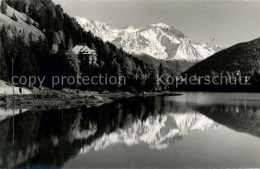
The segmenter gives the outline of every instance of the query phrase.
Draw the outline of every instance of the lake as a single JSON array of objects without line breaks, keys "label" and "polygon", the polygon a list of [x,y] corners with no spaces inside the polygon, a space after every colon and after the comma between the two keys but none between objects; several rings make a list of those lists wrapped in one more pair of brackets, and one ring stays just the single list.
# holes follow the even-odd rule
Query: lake
[{"label": "lake", "polygon": [[260,94],[242,93],[214,93],[186,92],[179,96],[138,97],[118,100],[112,103],[90,108],[84,106],[76,108],[38,111],[40,110],[15,110],[14,117],[11,110],[0,110],[0,168],[108,168],[233,168],[260,168]]}]

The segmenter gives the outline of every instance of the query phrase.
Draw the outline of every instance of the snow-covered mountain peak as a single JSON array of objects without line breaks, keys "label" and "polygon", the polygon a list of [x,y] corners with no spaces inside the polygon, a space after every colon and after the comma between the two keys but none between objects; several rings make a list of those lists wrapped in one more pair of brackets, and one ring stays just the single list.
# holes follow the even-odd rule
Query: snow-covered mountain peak
[{"label": "snow-covered mountain peak", "polygon": [[148,25],[151,27],[155,27],[168,28],[173,26],[166,24],[162,23],[158,23],[156,24],[152,24]]},{"label": "snow-covered mountain peak", "polygon": [[88,18],[78,17],[76,16],[75,18],[80,25],[82,25],[86,24],[87,25],[91,23],[99,26],[103,26],[110,27],[111,29],[115,29],[113,28],[112,27],[112,26],[108,24],[102,22],[86,19]]},{"label": "snow-covered mountain peak", "polygon": [[131,25],[127,25],[123,27],[122,30],[125,30],[130,29],[134,30],[139,29]]},{"label": "snow-covered mountain peak", "polygon": [[81,26],[87,31],[91,31],[94,35],[100,37],[105,41],[109,41],[119,48],[123,48],[126,52],[137,55],[146,54],[151,56],[157,59],[178,60],[184,60],[192,62],[199,61],[204,59],[223,49],[219,46],[211,45],[204,43],[194,43],[188,38],[180,31],[174,28],[174,26],[162,23],[151,24],[144,28],[136,28],[132,26],[127,26],[121,29],[117,29],[108,24],[96,21],[91,21],[87,19],[79,17],[76,17],[76,19]]}]

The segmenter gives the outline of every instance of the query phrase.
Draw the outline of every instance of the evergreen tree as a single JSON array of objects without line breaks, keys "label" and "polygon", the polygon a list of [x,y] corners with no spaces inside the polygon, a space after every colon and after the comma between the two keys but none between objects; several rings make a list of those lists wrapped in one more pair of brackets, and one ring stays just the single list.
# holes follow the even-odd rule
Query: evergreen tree
[{"label": "evergreen tree", "polygon": [[21,12],[25,12],[25,4],[26,6],[25,0],[14,0],[16,1],[10,0],[9,1],[13,1],[13,7],[14,8],[19,11]]},{"label": "evergreen tree", "polygon": [[91,49],[92,49],[96,51],[96,48],[93,42],[91,45]]},{"label": "evergreen tree", "polygon": [[146,90],[152,91],[156,91],[158,86],[157,85],[157,79],[156,75],[157,77],[157,72],[155,68],[154,69],[153,65],[150,65],[148,69],[148,72],[145,73],[146,76],[149,75],[148,79],[146,81]]},{"label": "evergreen tree", "polygon": [[43,31],[46,27],[46,22],[47,24],[45,13],[45,12],[42,8],[42,11],[40,11],[41,13],[39,21],[40,25],[40,27]]},{"label": "evergreen tree", "polygon": [[163,79],[162,80],[163,82],[162,82],[160,80],[158,85],[162,88],[160,89],[163,90],[165,89],[165,84],[163,83],[164,81],[165,83],[165,73],[162,63],[162,61],[159,66],[159,77],[163,77],[159,79]]},{"label": "evergreen tree", "polygon": [[164,70],[163,67],[162,62],[160,62],[159,69],[159,76],[160,76],[164,74]]},{"label": "evergreen tree", "polygon": [[159,77],[163,77],[160,79],[162,79],[163,82],[160,82],[162,81],[158,82],[161,84],[157,84],[161,87],[161,90],[164,90],[165,89],[165,85],[166,84],[162,83],[165,82],[165,72],[163,67],[162,62],[160,62],[159,69]]},{"label": "evergreen tree", "polygon": [[56,13],[54,8],[50,6],[48,6],[45,13],[46,21],[44,28],[50,31],[54,31],[55,21],[55,17]]},{"label": "evergreen tree", "polygon": [[15,12],[14,12],[11,18],[13,18],[11,19],[17,22],[18,20],[18,19],[15,14]]},{"label": "evergreen tree", "polygon": [[72,39],[70,37],[67,43],[68,44],[67,47],[68,51],[71,51],[72,50],[74,46],[73,45]]},{"label": "evergreen tree", "polygon": [[7,30],[5,26],[3,26],[0,32],[0,36],[2,40],[2,45],[4,49],[5,53],[7,49],[11,49],[8,47],[10,47],[9,45],[10,41],[10,38],[9,38]]},{"label": "evergreen tree", "polygon": [[60,5],[56,5],[55,10],[56,14],[55,21],[54,27],[55,25],[55,30],[58,31],[62,29],[63,27],[64,21],[63,10]]},{"label": "evergreen tree", "polygon": [[31,51],[30,47],[25,41],[25,37],[23,36],[14,36],[12,42],[11,41],[11,46],[13,46],[12,51],[10,57],[14,59],[14,75],[19,76],[23,76],[27,77],[32,76],[38,76],[39,72],[37,63],[35,57],[34,53]]},{"label": "evergreen tree", "polygon": [[4,55],[4,53],[2,43],[0,38],[0,79],[7,80],[8,80],[8,75],[6,63]]},{"label": "evergreen tree", "polygon": [[6,61],[7,70],[9,79],[11,78],[11,58],[10,56],[12,52],[11,49],[10,45],[11,39],[9,38],[7,30],[5,26],[3,26],[0,32],[0,36],[2,40],[3,53],[5,61]]},{"label": "evergreen tree", "polygon": [[133,70],[132,63],[129,57],[124,57],[123,62],[123,71],[125,76],[127,77],[132,76],[133,73],[132,72]]},{"label": "evergreen tree", "polygon": [[1,10],[3,14],[6,14],[7,7],[6,0],[2,0],[1,3]]},{"label": "evergreen tree", "polygon": [[255,69],[253,76],[254,81],[259,82],[260,82],[260,69]]},{"label": "evergreen tree", "polygon": [[[118,64],[117,63],[116,70],[116,74],[115,72],[117,79],[118,77],[118,80],[122,80],[124,79],[119,79],[120,77],[121,75],[122,77],[122,73],[121,66]],[[125,82],[123,81],[118,81],[117,86],[118,90],[122,85],[125,85],[123,83]]]},{"label": "evergreen tree", "polygon": [[29,16],[27,14],[26,19],[26,23],[29,25],[31,25],[31,20]]}]

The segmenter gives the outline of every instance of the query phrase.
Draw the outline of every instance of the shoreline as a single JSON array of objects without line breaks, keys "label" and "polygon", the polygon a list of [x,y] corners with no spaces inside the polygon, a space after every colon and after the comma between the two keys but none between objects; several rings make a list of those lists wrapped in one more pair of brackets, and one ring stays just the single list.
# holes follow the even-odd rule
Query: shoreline
[{"label": "shoreline", "polygon": [[42,110],[49,109],[59,109],[76,107],[85,105],[85,106],[89,107],[96,106],[112,102],[113,100],[96,95],[92,95],[87,93],[70,93],[62,91],[49,91],[51,92],[37,93],[30,94],[24,95],[8,95],[0,96],[0,108],[11,109],[21,108],[32,109],[38,109]]},{"label": "shoreline", "polygon": [[38,109],[42,110],[47,109],[59,109],[76,107],[81,106],[85,106],[89,107],[98,106],[105,104],[110,103],[118,99],[133,97],[140,97],[163,96],[174,96],[181,95],[171,92],[146,92],[135,94],[127,92],[116,92],[114,93],[106,91],[107,92],[100,93],[92,91],[83,91],[67,89],[62,91],[52,90],[47,90],[31,94],[23,95],[0,95],[0,108],[9,109],[15,109],[19,108],[26,109]]}]

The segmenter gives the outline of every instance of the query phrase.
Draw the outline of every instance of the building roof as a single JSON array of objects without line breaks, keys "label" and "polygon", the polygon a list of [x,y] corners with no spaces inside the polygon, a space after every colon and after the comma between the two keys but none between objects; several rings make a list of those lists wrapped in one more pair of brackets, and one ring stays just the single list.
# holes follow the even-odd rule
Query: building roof
[{"label": "building roof", "polygon": [[79,45],[75,46],[72,50],[74,53],[79,54],[84,54],[82,55],[86,54],[90,54],[88,55],[92,54],[96,54],[96,52],[88,47],[89,46],[84,46]]}]

